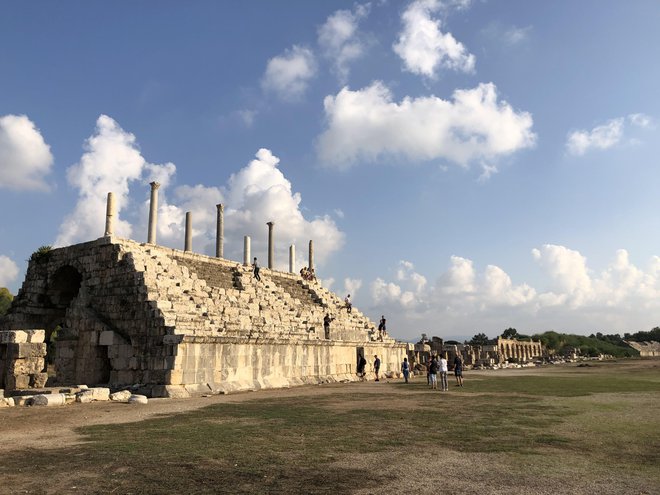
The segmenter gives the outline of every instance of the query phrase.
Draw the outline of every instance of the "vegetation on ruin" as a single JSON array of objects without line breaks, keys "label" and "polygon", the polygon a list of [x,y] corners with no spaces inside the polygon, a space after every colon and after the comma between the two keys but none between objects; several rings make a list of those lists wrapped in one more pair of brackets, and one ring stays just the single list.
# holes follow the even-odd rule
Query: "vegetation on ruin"
[{"label": "vegetation on ruin", "polygon": [[14,297],[8,289],[4,287],[0,287],[0,316],[4,316],[9,308]]},{"label": "vegetation on ruin", "polygon": [[33,261],[39,263],[43,262],[47,262],[50,258],[52,249],[52,246],[48,245],[41,246],[35,251],[31,255],[29,261]]},{"label": "vegetation on ruin", "polygon": [[[554,493],[547,483],[556,483],[563,493],[650,493],[660,485],[660,362],[627,361],[558,367],[532,374],[492,372],[466,376],[466,387],[445,393],[429,391],[424,378],[416,377],[409,386],[401,382],[331,385],[316,389],[325,393],[304,393],[265,399],[246,393],[242,400],[220,402],[194,411],[132,423],[81,428],[84,442],[71,447],[11,452],[0,466],[0,477],[16,490],[39,491],[47,479],[54,493],[70,491],[72,486],[85,493],[349,493],[358,487],[366,492],[400,493],[403,488],[422,493],[425,485],[410,485],[438,472],[437,490],[466,479],[475,493],[489,493],[489,487],[500,493]],[[34,459],[39,459],[38,477],[25,466],[34,466]],[[133,407],[113,403],[105,407]]]}]

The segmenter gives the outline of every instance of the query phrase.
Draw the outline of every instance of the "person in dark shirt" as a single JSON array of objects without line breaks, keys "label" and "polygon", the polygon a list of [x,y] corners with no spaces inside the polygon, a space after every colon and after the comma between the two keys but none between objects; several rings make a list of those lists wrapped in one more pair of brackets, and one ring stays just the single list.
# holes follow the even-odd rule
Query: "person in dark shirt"
[{"label": "person in dark shirt", "polygon": [[323,323],[325,336],[325,339],[330,339],[330,323],[335,319],[330,317],[328,313],[326,313]]},{"label": "person in dark shirt", "polygon": [[454,359],[454,373],[456,378],[457,386],[462,387],[463,385],[463,361],[460,355],[456,355]]},{"label": "person in dark shirt", "polygon": [[374,367],[375,377],[375,381],[379,381],[379,371],[381,362],[377,355],[374,355],[375,360],[374,361]]},{"label": "person in dark shirt", "polygon": [[365,358],[361,355],[360,354],[358,358],[357,369],[357,374],[360,378],[362,382],[365,378],[364,376],[365,372],[365,368],[367,363]]}]

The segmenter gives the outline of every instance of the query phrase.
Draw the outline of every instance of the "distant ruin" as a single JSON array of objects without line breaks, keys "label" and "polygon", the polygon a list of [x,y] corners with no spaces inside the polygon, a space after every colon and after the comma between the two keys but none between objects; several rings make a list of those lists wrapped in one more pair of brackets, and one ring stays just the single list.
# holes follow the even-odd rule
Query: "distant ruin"
[{"label": "distant ruin", "polygon": [[423,335],[422,339],[413,346],[413,350],[409,352],[409,357],[412,363],[423,364],[427,363],[433,355],[445,355],[451,363],[455,356],[460,355],[465,365],[472,367],[494,367],[501,366],[506,363],[525,364],[541,360],[548,357],[548,353],[542,343],[531,339],[523,340],[498,338],[490,345],[451,344],[445,343],[441,338],[433,336],[430,340]]},{"label": "distant ruin", "polygon": [[[105,235],[97,240],[49,251],[30,260],[26,277],[6,316],[0,320],[0,389],[42,387],[46,384],[104,384],[116,389],[130,386],[152,397],[175,397],[356,379],[357,356],[362,353],[370,363],[376,353],[381,359],[381,372],[397,373],[408,346],[378,333],[373,323],[355,308],[348,313],[342,299],[314,280],[303,280],[298,274],[273,270],[273,222],[269,222],[268,269],[261,269],[261,282],[254,279],[250,265],[250,238],[244,237],[244,263],[223,259],[223,206],[218,204],[217,258],[191,252],[191,218],[187,214],[185,251],[156,246],[157,184],[153,182],[147,244],[113,236],[114,202],[112,194],[108,195]],[[53,362],[55,375],[48,377],[45,366],[47,356]],[[323,320],[327,313],[333,319],[327,335],[324,331]],[[309,269],[313,268],[313,242],[309,243]],[[290,258],[290,272],[295,265]]]}]

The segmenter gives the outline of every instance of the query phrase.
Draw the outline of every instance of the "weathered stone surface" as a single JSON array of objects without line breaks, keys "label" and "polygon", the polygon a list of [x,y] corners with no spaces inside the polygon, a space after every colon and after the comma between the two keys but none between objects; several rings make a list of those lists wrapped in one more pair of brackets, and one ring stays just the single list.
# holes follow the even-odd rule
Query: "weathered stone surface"
[{"label": "weathered stone surface", "polygon": [[[341,298],[313,281],[302,280],[298,275],[261,269],[262,281],[256,282],[250,268],[231,261],[106,236],[100,240],[52,250],[47,263],[31,263],[16,303],[0,324],[0,345],[6,346],[5,361],[0,367],[12,370],[4,376],[6,388],[25,388],[46,382],[40,366],[44,357],[43,330],[31,330],[40,327],[52,330],[55,323],[61,327],[55,344],[56,384],[106,384],[118,388],[135,385],[153,396],[185,397],[192,394],[291,386],[304,383],[324,383],[354,379],[358,349],[368,358],[377,353],[381,359],[381,372],[397,372],[407,347],[386,336],[378,341],[374,326],[356,307],[348,314]],[[322,324],[326,312],[333,318],[327,340]]]},{"label": "weathered stone surface", "polygon": [[59,394],[43,394],[35,395],[32,401],[32,405],[37,406],[61,406],[66,404],[66,394],[57,393]]},{"label": "weathered stone surface", "polygon": [[110,389],[103,387],[96,387],[90,388],[85,393],[91,393],[93,400],[98,401],[108,401],[110,398]]},{"label": "weathered stone surface", "polygon": [[83,403],[89,403],[93,401],[93,393],[92,393],[88,390],[84,390],[76,394],[76,402]]},{"label": "weathered stone surface", "polygon": [[9,397],[10,398],[6,398],[2,397],[4,398],[0,398],[0,407],[13,407],[15,406],[15,402],[13,398]]},{"label": "weathered stone surface", "polygon": [[148,398],[144,395],[132,394],[128,400],[129,405],[130,404],[147,404],[148,402]]},{"label": "weathered stone surface", "polygon": [[27,396],[15,396],[14,398],[14,402],[16,406],[27,406],[32,405],[33,396],[29,395],[25,395]]},{"label": "weathered stone surface", "polygon": [[132,395],[130,391],[127,390],[123,390],[110,394],[109,398],[111,401],[124,402],[128,401],[131,396]]}]

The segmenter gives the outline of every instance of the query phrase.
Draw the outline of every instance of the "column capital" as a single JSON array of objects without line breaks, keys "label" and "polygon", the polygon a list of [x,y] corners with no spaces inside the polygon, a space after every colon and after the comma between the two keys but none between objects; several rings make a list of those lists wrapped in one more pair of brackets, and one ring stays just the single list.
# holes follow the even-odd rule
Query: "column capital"
[{"label": "column capital", "polygon": [[275,223],[272,221],[268,221],[270,222],[265,223],[270,227],[274,226]]},{"label": "column capital", "polygon": [[150,183],[152,190],[158,190],[161,184],[155,181],[154,181]]},{"label": "column capital", "polygon": [[224,210],[224,204],[221,203],[216,205],[217,209],[221,211]]}]

